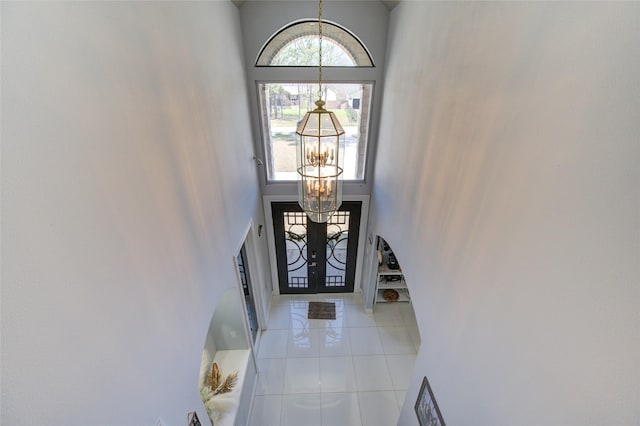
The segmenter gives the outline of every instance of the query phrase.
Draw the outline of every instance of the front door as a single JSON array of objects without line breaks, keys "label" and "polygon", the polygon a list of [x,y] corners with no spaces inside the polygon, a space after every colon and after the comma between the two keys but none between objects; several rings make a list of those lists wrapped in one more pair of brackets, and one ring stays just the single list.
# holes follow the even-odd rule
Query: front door
[{"label": "front door", "polygon": [[277,258],[280,294],[289,294],[335,292],[353,292],[357,249],[361,210],[361,202],[343,202],[340,210],[333,215],[327,223],[316,223],[310,220],[297,203],[273,202],[272,209]]}]

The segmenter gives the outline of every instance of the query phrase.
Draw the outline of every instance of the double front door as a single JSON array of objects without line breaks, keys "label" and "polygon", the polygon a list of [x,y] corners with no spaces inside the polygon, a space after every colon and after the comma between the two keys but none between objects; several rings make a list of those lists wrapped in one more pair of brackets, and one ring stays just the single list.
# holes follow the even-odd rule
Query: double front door
[{"label": "double front door", "polygon": [[272,209],[277,258],[280,293],[285,294],[336,292],[353,292],[359,227],[360,226],[361,202],[343,202],[341,208],[325,223],[317,223],[310,220],[297,203],[287,203],[273,202]]}]

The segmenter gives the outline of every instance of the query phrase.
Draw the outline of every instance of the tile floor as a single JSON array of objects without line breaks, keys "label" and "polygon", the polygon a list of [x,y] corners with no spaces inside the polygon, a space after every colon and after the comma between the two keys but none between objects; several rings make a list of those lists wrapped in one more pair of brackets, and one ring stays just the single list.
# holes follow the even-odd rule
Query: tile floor
[{"label": "tile floor", "polygon": [[[397,424],[400,409],[403,403],[420,340],[412,306],[406,303],[377,304],[372,315],[364,311],[360,293],[350,294],[324,294],[273,297],[267,331],[263,332],[258,353],[258,382],[251,417],[251,426],[391,426]],[[307,320],[308,301],[327,301],[336,303],[336,320]]]}]

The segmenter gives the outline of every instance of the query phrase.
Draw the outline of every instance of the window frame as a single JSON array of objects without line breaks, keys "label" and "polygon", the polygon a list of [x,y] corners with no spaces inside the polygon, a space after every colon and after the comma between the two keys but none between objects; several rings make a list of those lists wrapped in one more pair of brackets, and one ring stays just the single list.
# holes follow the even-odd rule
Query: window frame
[{"label": "window frame", "polygon": [[[289,85],[304,84],[317,85],[317,80],[315,81],[306,79],[293,81],[289,79],[285,80],[277,80],[269,79],[256,81],[257,105],[258,110],[262,147],[264,151],[265,167],[265,177],[267,185],[276,184],[287,184],[295,183],[298,179],[276,179],[275,176],[274,162],[270,129],[268,110],[265,116],[264,105],[265,101],[263,97],[262,86],[270,84],[276,84]],[[372,80],[357,80],[353,81],[345,80],[323,80],[323,86],[335,84],[347,84],[368,86],[369,91],[368,96],[366,124],[360,123],[360,128],[365,127],[366,134],[363,142],[361,133],[358,141],[357,154],[357,162],[355,165],[355,170],[356,177],[352,179],[343,179],[343,183],[356,183],[360,184],[366,181],[366,170],[368,161],[368,148],[370,144],[372,125],[371,117],[373,109],[376,81]],[[363,95],[361,99],[360,110],[364,110],[364,88]]]},{"label": "window frame", "polygon": [[[318,35],[317,31],[313,31],[313,26],[318,26],[318,19],[300,19],[289,23],[270,36],[262,46],[253,65],[257,68],[270,68],[274,67],[293,68],[316,68],[319,64],[309,65],[272,65],[271,62],[286,45],[295,39],[307,35]],[[323,19],[323,38],[329,39],[343,48],[353,58],[355,65],[351,66],[334,66],[338,68],[375,68],[376,66],[372,56],[369,50],[359,37],[347,28],[335,22],[329,20]]]},{"label": "window frame", "polygon": [[[312,19],[292,20],[283,17],[279,27],[263,28],[261,36],[250,38],[246,52],[246,60],[255,65],[248,68],[247,77],[248,82],[253,88],[249,93],[254,145],[254,159],[258,170],[261,192],[266,195],[294,196],[297,192],[297,181],[279,180],[274,179],[267,169],[270,153],[265,152],[270,148],[265,137],[262,115],[259,83],[317,83],[318,73],[317,66],[310,67],[294,66],[257,66],[254,62],[258,53],[277,31],[272,28],[285,28],[300,21],[308,21]],[[343,181],[343,194],[361,194],[370,191],[372,183],[378,134],[378,122],[380,117],[383,75],[383,69],[375,64],[384,58],[384,43],[378,39],[378,33],[370,28],[361,29],[363,38],[354,35],[366,49],[371,58],[376,58],[372,66],[357,66],[353,67],[335,66],[323,66],[323,83],[367,83],[372,84],[368,119],[366,125],[367,135],[366,142],[361,144],[359,151],[361,159],[359,179]],[[350,23],[357,27],[358,19],[348,16],[344,23],[336,24],[344,28],[351,28]],[[364,44],[365,39],[372,44],[372,49]],[[252,22],[257,18],[253,17],[246,22]],[[289,13],[289,8],[282,7]],[[382,28],[384,23],[380,21]]]}]

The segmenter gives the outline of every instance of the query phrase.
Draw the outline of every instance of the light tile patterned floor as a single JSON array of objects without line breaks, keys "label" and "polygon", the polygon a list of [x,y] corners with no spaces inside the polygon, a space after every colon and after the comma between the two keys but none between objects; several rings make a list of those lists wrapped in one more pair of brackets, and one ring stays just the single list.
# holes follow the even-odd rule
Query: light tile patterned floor
[{"label": "light tile patterned floor", "polygon": [[[351,294],[323,294],[273,297],[267,331],[263,332],[258,353],[258,382],[251,418],[251,426],[313,426],[391,426],[396,424],[409,382],[420,341],[412,305],[405,303],[377,304],[372,314],[365,313],[359,293]],[[306,319],[309,300],[336,302],[336,320],[310,320]]]}]

